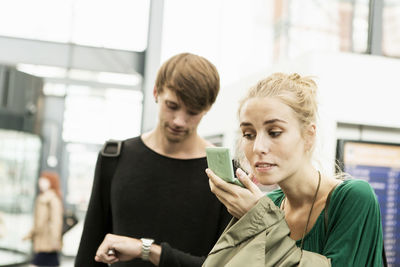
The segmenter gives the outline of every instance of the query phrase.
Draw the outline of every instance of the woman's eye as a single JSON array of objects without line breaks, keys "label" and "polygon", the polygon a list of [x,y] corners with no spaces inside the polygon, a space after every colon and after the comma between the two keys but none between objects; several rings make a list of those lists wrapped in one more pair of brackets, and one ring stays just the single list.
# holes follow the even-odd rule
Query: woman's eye
[{"label": "woman's eye", "polygon": [[276,137],[281,136],[279,135],[283,132],[279,131],[270,131],[269,134],[271,137]]},{"label": "woman's eye", "polygon": [[251,133],[243,133],[243,137],[249,140],[251,140],[255,138],[255,135]]}]

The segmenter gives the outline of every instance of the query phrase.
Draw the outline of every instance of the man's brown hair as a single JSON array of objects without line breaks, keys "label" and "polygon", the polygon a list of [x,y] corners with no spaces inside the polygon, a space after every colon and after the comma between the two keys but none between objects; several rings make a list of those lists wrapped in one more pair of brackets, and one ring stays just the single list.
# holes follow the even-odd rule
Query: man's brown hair
[{"label": "man's brown hair", "polygon": [[210,107],[215,101],[219,91],[220,85],[219,75],[215,66],[206,59],[200,56],[188,53],[182,53],[172,57],[161,66],[158,72],[156,80],[156,89],[158,94],[162,93],[164,88],[167,88],[174,91],[179,99],[182,101],[187,108],[196,111],[202,111]]}]

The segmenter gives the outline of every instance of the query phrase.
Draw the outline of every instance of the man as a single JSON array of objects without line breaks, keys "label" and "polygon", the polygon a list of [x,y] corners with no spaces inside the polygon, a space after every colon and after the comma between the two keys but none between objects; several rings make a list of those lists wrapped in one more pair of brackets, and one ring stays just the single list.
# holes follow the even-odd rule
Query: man
[{"label": "man", "polygon": [[[176,55],[163,64],[159,69],[153,93],[159,108],[159,119],[156,128],[142,135],[123,142],[116,169],[111,178],[111,186],[102,186],[106,180],[100,176],[104,156],[99,156],[91,198],[85,221],[82,237],[75,264],[75,267],[108,266],[95,261],[96,252],[107,233],[131,237],[135,244],[129,248],[135,249],[133,261],[119,262],[114,266],[200,266],[231,218],[225,208],[210,191],[207,177],[205,173],[207,166],[205,155],[205,148],[213,145],[198,135],[197,128],[202,118],[215,102],[219,89],[219,75],[214,65],[204,58],[193,54],[185,53]],[[105,242],[109,242],[113,235],[108,235]],[[109,187],[109,196],[103,193]]]}]

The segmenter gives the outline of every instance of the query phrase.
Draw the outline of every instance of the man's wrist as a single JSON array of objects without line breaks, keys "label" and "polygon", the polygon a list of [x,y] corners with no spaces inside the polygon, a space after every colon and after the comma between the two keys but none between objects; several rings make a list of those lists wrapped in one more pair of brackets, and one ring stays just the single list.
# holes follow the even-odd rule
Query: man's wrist
[{"label": "man's wrist", "polygon": [[153,243],[151,246],[149,258],[149,261],[156,266],[159,266],[161,257],[162,249],[163,248],[159,245]]}]

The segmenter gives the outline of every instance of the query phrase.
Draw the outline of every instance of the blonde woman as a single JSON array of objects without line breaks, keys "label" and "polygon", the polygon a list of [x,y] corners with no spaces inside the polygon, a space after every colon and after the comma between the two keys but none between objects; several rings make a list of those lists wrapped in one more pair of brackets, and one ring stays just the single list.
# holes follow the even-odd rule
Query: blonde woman
[{"label": "blonde woman", "polygon": [[32,266],[59,266],[59,253],[62,247],[62,222],[63,210],[59,178],[58,174],[51,172],[42,172],[38,180],[38,184],[40,192],[35,202],[34,219],[34,224],[32,229],[25,239],[28,239],[32,240],[33,244],[34,257],[32,261]]},{"label": "blonde woman", "polygon": [[[311,161],[317,129],[316,121],[317,113],[316,93],[317,87],[312,79],[295,74],[276,73],[252,86],[240,104],[238,115],[242,135],[239,146],[245,157],[246,165],[250,165],[249,176],[239,168],[236,175],[247,188],[243,188],[225,182],[207,168],[211,189],[234,217],[210,253],[203,266],[239,266],[363,266],[382,266],[382,254],[383,240],[380,210],[374,191],[368,183],[362,180],[350,179],[344,181],[324,174],[314,167]],[[265,196],[251,180],[255,178],[262,185],[277,184],[281,187]],[[328,217],[324,218],[326,208]],[[330,203],[326,202],[330,194]]]}]

